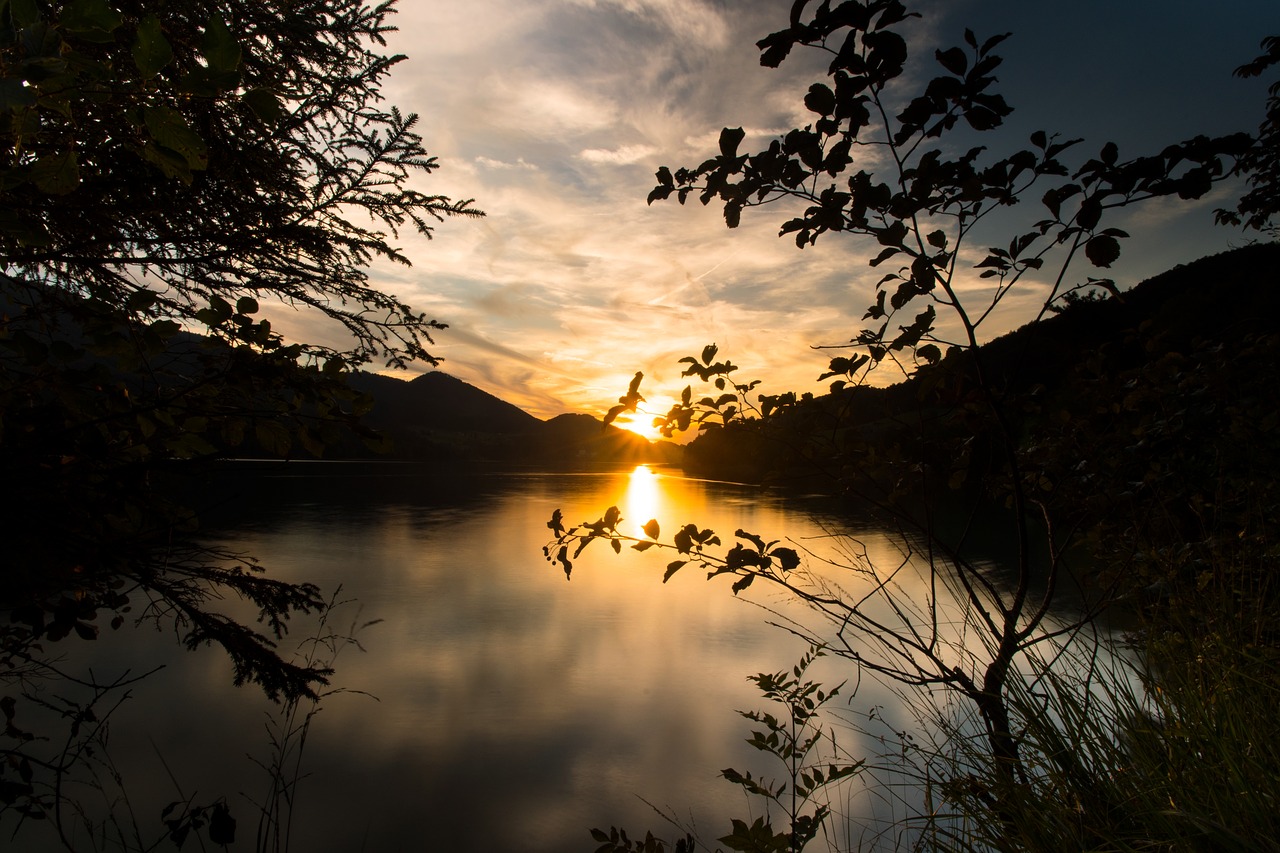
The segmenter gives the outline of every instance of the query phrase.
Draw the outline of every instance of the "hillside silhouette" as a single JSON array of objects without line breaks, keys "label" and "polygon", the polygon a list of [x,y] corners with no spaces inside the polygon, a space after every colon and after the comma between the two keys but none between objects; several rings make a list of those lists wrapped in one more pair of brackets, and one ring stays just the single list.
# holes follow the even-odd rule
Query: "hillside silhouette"
[{"label": "hillside silhouette", "polygon": [[350,377],[350,385],[373,399],[373,407],[362,421],[386,438],[388,446],[381,453],[350,441],[335,454],[340,457],[456,461],[486,461],[533,464],[549,467],[677,462],[682,450],[666,441],[654,444],[635,434],[603,423],[587,414],[564,414],[543,422],[514,405],[441,371],[433,371],[408,380],[361,372]]},{"label": "hillside silhouette", "polygon": [[[1194,396],[1219,410],[1251,414],[1264,423],[1272,406],[1267,377],[1274,377],[1280,352],[1274,320],[1280,310],[1280,243],[1250,245],[1181,265],[1144,281],[1113,299],[1071,301],[1059,312],[986,343],[977,350],[986,378],[1015,412],[1024,446],[1046,445],[1065,455],[1073,452],[1059,434],[1063,423],[1091,424],[1099,439],[1118,446],[1099,445],[1094,452],[1119,451],[1125,439],[1119,425],[1160,405],[1157,392]],[[769,424],[747,423],[701,435],[686,448],[685,470],[698,476],[752,482],[811,482],[816,472],[838,476],[850,446],[886,447],[912,440],[922,429],[956,439],[968,430],[959,380],[974,367],[954,351],[906,381],[888,387],[854,386],[804,401]],[[1181,438],[1209,448],[1221,438],[1208,423],[1196,431]]]}]

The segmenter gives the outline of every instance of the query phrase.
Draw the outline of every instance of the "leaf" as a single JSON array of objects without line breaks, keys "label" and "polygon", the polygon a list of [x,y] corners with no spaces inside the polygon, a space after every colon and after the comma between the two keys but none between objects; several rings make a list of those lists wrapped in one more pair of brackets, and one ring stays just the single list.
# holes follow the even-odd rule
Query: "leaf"
[{"label": "leaf", "polygon": [[1115,237],[1108,235],[1100,235],[1092,238],[1085,244],[1085,253],[1090,262],[1099,267],[1109,267],[1120,255],[1120,244]]},{"label": "leaf", "polygon": [[1096,198],[1090,197],[1082,202],[1076,216],[1076,224],[1082,228],[1087,229],[1092,229],[1097,225],[1101,218],[1102,212],[1102,207],[1100,202]]},{"label": "leaf", "polygon": [[784,547],[771,550],[770,555],[779,562],[783,571],[790,571],[796,568],[800,565],[800,558],[798,552],[793,549]]},{"label": "leaf", "polygon": [[565,528],[563,521],[563,514],[561,509],[558,508],[554,510],[551,518],[546,525],[557,537],[563,535]]},{"label": "leaf", "polygon": [[727,202],[724,208],[724,215],[726,226],[731,229],[737,228],[740,225],[743,206],[740,202]]},{"label": "leaf", "polygon": [[651,548],[657,543],[654,542],[643,541],[635,543],[631,546],[634,551],[643,552]]},{"label": "leaf", "polygon": [[254,430],[256,438],[264,450],[275,455],[284,456],[288,454],[291,446],[291,439],[287,428],[282,424],[276,421],[269,421],[265,420],[256,422]]},{"label": "leaf", "polygon": [[171,179],[175,178],[188,185],[192,183],[194,176],[184,157],[175,152],[160,146],[153,142],[149,142],[144,145],[143,154],[144,159],[159,168],[165,176]]},{"label": "leaf", "polygon": [[113,31],[123,23],[123,17],[104,0],[72,0],[63,10],[59,23],[64,30],[77,36],[83,40],[100,43],[108,43],[114,40]]},{"label": "leaf", "polygon": [[719,145],[722,155],[726,158],[732,158],[736,157],[737,147],[745,137],[745,131],[740,127],[738,128],[724,128],[721,133],[719,140]]},{"label": "leaf", "polygon": [[152,77],[171,62],[173,58],[172,48],[163,34],[160,22],[155,14],[147,14],[139,23],[136,40],[132,51],[135,64],[144,78]]},{"label": "leaf", "polygon": [[242,96],[242,101],[264,122],[268,124],[275,124],[282,120],[286,114],[285,110],[280,100],[275,93],[268,89],[259,87],[246,91]]},{"label": "leaf", "polygon": [[77,153],[73,149],[40,157],[31,167],[31,179],[38,189],[51,195],[65,195],[75,190],[80,184]]},{"label": "leaf", "polygon": [[660,533],[660,527],[656,519],[651,519],[643,525],[642,530],[643,528],[644,533],[652,539],[657,539]]},{"label": "leaf", "polygon": [[823,116],[828,116],[834,113],[836,106],[836,95],[830,88],[821,83],[814,83],[810,87],[808,92],[804,99],[805,106],[811,111]]},{"label": "leaf", "polygon": [[945,51],[939,50],[935,51],[935,58],[946,70],[957,76],[963,76],[968,68],[968,62],[964,50],[958,47],[954,47]]},{"label": "leaf", "polygon": [[916,349],[916,356],[925,360],[932,364],[938,362],[941,357],[941,351],[935,344],[927,344]]},{"label": "leaf", "polygon": [[241,62],[241,48],[222,18],[216,14],[211,16],[207,25],[201,47],[201,53],[212,72],[219,73],[238,72]]},{"label": "leaf", "polygon": [[230,814],[228,807],[225,802],[218,802],[213,807],[208,829],[209,838],[213,843],[225,846],[233,843],[235,839],[236,821]]},{"label": "leaf", "polygon": [[756,576],[755,574],[747,574],[738,579],[732,586],[732,592],[736,595],[750,586],[754,580]]},{"label": "leaf", "polygon": [[22,108],[34,105],[37,100],[36,92],[33,87],[24,85],[22,80],[14,78],[0,79],[0,112],[15,111]]},{"label": "leaf", "polygon": [[183,158],[187,167],[192,170],[204,170],[208,165],[208,151],[204,141],[191,127],[184,116],[175,109],[165,106],[149,106],[144,108],[144,119],[147,129],[155,143]]},{"label": "leaf", "polygon": [[679,560],[670,563],[667,565],[663,578],[663,583],[665,583],[681,568],[687,564],[687,561]]}]

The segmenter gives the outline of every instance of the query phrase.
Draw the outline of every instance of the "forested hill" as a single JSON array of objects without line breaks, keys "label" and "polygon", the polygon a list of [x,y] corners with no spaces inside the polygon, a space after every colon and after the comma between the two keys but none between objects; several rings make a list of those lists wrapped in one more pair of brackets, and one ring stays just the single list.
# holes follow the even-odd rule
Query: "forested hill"
[{"label": "forested hill", "polygon": [[1001,378],[1009,392],[1027,391],[1035,386],[1059,387],[1087,361],[1111,371],[1132,369],[1142,363],[1170,353],[1179,353],[1189,358],[1210,358],[1218,348],[1238,345],[1248,336],[1274,332],[1280,303],[1280,243],[1250,245],[1181,265],[1144,281],[1114,299],[1072,302],[1062,312],[993,340],[981,348],[984,364]]},{"label": "forested hill", "polygon": [[[1218,414],[1248,412],[1264,404],[1266,376],[1275,376],[1280,355],[1275,323],[1280,309],[1280,243],[1250,245],[1181,265],[1134,286],[1117,298],[1072,301],[1060,312],[991,341],[979,349],[987,380],[1018,414],[1029,442],[1033,433],[1063,454],[1071,451],[1047,432],[1049,413],[1059,422],[1092,420],[1111,424],[1098,440],[1122,441],[1115,424],[1152,416],[1162,394],[1166,411],[1177,397],[1190,406],[1220,407]],[[701,476],[753,481],[793,476],[808,468],[839,465],[841,453],[852,443],[889,446],[913,430],[922,411],[936,418],[944,431],[963,432],[962,401],[948,396],[956,375],[972,369],[951,353],[938,364],[920,370],[916,377],[891,387],[850,387],[800,404],[770,428],[749,427],[706,434],[687,447],[686,469]],[[1213,436],[1187,433],[1184,441],[1213,441]]]},{"label": "forested hill", "polygon": [[481,460],[526,463],[557,467],[569,467],[584,464],[634,464],[644,462],[671,462],[677,460],[681,449],[668,443],[653,444],[628,431],[609,426],[588,415],[563,415],[544,422],[511,404],[443,372],[435,371],[407,380],[361,372],[350,378],[350,385],[373,398],[373,409],[361,420],[389,440],[384,452],[378,453],[353,443],[341,449],[338,455],[421,460]]},{"label": "forested hill", "polygon": [[517,407],[443,372],[433,371],[406,381],[393,377],[363,372],[351,376],[350,383],[355,389],[373,397],[375,404],[365,421],[376,429],[401,432],[410,429],[429,431],[517,434],[530,432],[538,428],[542,422]]}]

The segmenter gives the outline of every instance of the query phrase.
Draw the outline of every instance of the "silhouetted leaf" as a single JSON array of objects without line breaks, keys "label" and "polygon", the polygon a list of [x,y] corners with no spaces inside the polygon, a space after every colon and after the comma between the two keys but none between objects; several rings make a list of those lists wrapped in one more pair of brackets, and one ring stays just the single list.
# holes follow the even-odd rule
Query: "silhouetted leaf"
[{"label": "silhouetted leaf", "polygon": [[813,83],[804,99],[805,106],[811,111],[823,116],[828,116],[834,113],[836,105],[836,95],[829,87],[820,83]]},{"label": "silhouetted leaf", "polygon": [[663,582],[665,583],[682,567],[687,564],[687,561],[682,561],[679,560],[669,563],[663,577]]},{"label": "silhouetted leaf", "polygon": [[209,838],[213,843],[226,846],[235,842],[236,821],[230,814],[228,807],[224,802],[219,802],[214,805],[210,819],[208,831]]},{"label": "silhouetted leaf", "polygon": [[286,112],[278,96],[270,90],[265,88],[254,88],[245,92],[241,97],[242,101],[264,122],[268,124],[275,124],[285,117]]},{"label": "silhouetted leaf", "polygon": [[745,131],[740,128],[724,128],[721,133],[719,140],[719,145],[721,153],[725,158],[732,158],[737,156],[737,147],[741,143],[745,136]]},{"label": "silhouetted leaf", "polygon": [[1097,225],[1101,218],[1102,210],[1101,204],[1094,198],[1090,198],[1082,202],[1076,217],[1076,224],[1087,230],[1092,229]]},{"label": "silhouetted leaf", "polygon": [[1115,237],[1108,235],[1099,235],[1089,240],[1085,246],[1085,253],[1090,262],[1099,267],[1109,267],[1120,255],[1120,244]]},{"label": "silhouetted leaf", "polygon": [[660,531],[659,523],[654,518],[644,524],[642,528],[646,535],[653,539],[657,539],[659,537]]},{"label": "silhouetted leaf", "polygon": [[960,47],[954,47],[945,51],[939,50],[935,51],[935,56],[938,62],[948,71],[957,76],[963,76],[968,67],[968,61],[965,53]]},{"label": "silhouetted leaf", "polygon": [[778,561],[783,571],[790,571],[796,568],[800,565],[800,558],[798,552],[793,549],[784,547],[782,548],[775,548],[769,554]]}]

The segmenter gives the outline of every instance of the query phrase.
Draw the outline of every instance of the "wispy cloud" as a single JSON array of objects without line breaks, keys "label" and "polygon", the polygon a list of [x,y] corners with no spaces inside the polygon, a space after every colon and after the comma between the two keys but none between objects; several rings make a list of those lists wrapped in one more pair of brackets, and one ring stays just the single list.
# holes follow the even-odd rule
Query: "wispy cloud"
[{"label": "wispy cloud", "polygon": [[[715,205],[645,204],[657,166],[695,165],[714,152],[721,127],[746,127],[745,151],[808,119],[801,102],[809,82],[822,76],[825,58],[800,52],[777,70],[760,68],[755,40],[785,25],[789,4],[768,0],[403,0],[391,49],[409,55],[386,87],[390,102],[421,115],[426,146],[443,167],[421,185],[427,191],[477,200],[487,219],[443,222],[433,240],[403,239],[414,268],[375,268],[375,281],[451,327],[436,338],[444,369],[547,418],[566,410],[604,411],[639,369],[653,398],[684,386],[675,360],[715,341],[729,358],[773,389],[821,390],[815,380],[831,354],[813,350],[855,336],[883,269],[869,270],[865,261],[877,249],[833,234],[803,251],[777,233],[786,211],[776,207],[747,211],[739,228],[729,231]],[[1161,247],[1153,256],[1133,251],[1135,277],[1198,256],[1231,236],[1187,229],[1187,212],[1161,209],[1133,221],[1135,247],[1144,238]],[[1034,52],[1058,50],[1058,24],[1022,3],[1018,49],[1024,67],[1000,69],[1024,91],[1028,74],[1072,75],[1072,66],[1037,67]],[[943,34],[957,42],[971,13],[986,35],[998,24],[985,3],[932,3],[926,19],[913,25],[913,44]],[[1107,92],[1084,91],[1047,105],[1063,125],[1107,99]],[[1034,300],[1014,295],[992,317],[991,329],[1013,328]],[[1138,15],[1115,13],[1109,26],[1130,26],[1132,51],[1146,50]],[[1183,72],[1153,53],[1144,57],[1144,79]],[[1257,15],[1185,27],[1258,28]],[[289,331],[306,336],[306,324],[293,317]],[[986,284],[975,278],[965,292],[977,296]],[[862,152],[867,169],[877,166],[870,148]]]}]

